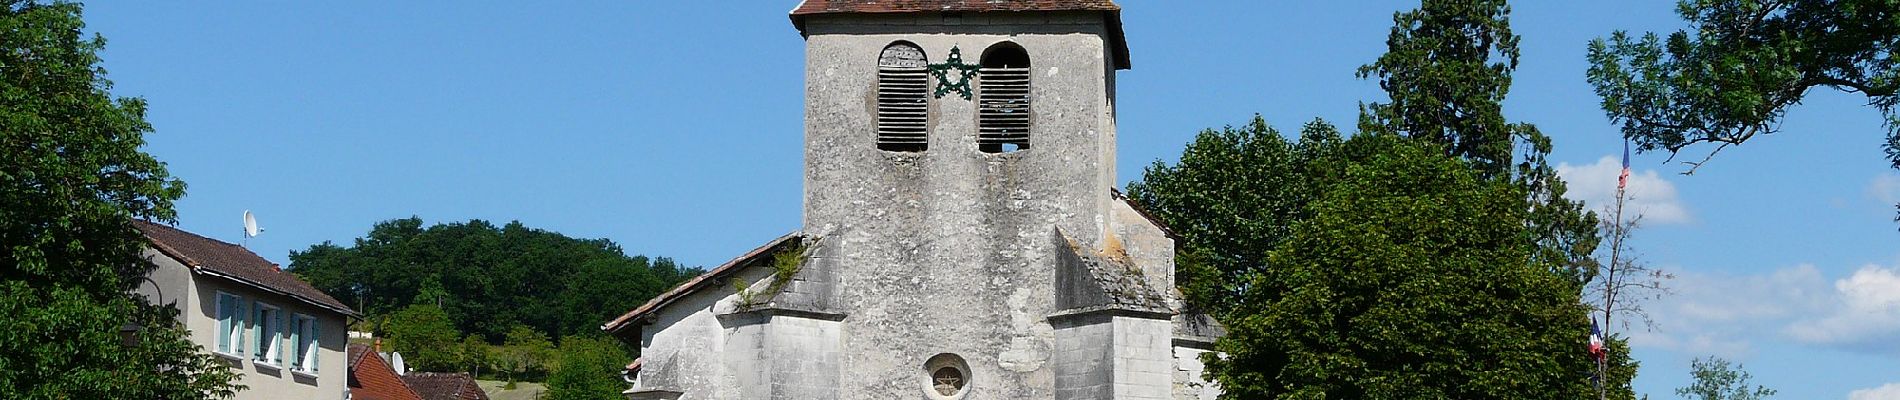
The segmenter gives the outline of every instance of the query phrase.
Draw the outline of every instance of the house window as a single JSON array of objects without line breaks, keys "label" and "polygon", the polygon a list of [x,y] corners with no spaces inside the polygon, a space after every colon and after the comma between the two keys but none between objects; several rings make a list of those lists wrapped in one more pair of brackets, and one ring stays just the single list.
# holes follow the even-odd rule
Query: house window
[{"label": "house window", "polygon": [[313,317],[302,314],[296,314],[291,320],[289,331],[290,355],[290,365],[292,370],[310,373],[316,373],[318,369],[317,355],[320,348],[318,341],[319,336],[318,327],[318,321]]},{"label": "house window", "polygon": [[219,322],[219,329],[217,333],[216,352],[233,355],[240,354],[243,344],[243,331],[244,321],[243,317],[242,299],[238,296],[218,291],[216,299],[216,317]]},{"label": "house window", "polygon": [[888,151],[921,152],[927,149],[927,92],[928,88],[927,57],[920,47],[908,42],[897,42],[885,47],[878,60],[877,100],[877,145],[879,149]]},{"label": "house window", "polygon": [[1003,42],[992,46],[984,51],[979,72],[978,101],[978,149],[987,153],[1009,152],[1028,148],[1031,121],[1030,116],[1030,64],[1028,55],[1022,47],[1010,42]]},{"label": "house window", "polygon": [[253,325],[255,336],[252,350],[253,354],[253,359],[257,362],[274,366],[282,365],[284,320],[281,309],[265,303],[257,302],[255,306]]}]

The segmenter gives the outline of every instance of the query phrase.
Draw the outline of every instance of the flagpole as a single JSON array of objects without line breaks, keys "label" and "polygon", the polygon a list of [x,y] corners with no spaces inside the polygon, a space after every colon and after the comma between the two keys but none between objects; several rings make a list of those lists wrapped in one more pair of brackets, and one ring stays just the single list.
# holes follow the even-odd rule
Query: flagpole
[{"label": "flagpole", "polygon": [[1621,170],[1619,175],[1613,211],[1611,258],[1607,267],[1606,286],[1603,311],[1603,334],[1605,343],[1604,356],[1597,358],[1599,400],[1607,400],[1607,390],[1603,383],[1608,380],[1607,371],[1607,357],[1609,342],[1612,338],[1612,320],[1616,290],[1613,286],[1619,269],[1620,257],[1626,224],[1623,218],[1623,211],[1626,204],[1626,186],[1630,174],[1629,141],[1625,137]]}]

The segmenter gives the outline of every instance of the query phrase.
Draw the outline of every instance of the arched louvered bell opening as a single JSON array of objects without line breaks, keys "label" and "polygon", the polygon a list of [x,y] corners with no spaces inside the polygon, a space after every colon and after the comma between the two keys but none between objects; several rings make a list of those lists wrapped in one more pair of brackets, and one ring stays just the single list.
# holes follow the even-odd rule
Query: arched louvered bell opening
[{"label": "arched louvered bell opening", "polygon": [[978,92],[978,149],[987,153],[999,153],[1027,149],[1030,143],[1031,117],[1030,90],[1030,60],[1025,50],[1015,43],[1001,42],[985,50],[982,56]]},{"label": "arched louvered bell opening", "polygon": [[919,152],[927,150],[927,108],[928,88],[927,57],[921,48],[911,43],[901,41],[888,45],[880,54],[878,65],[876,126],[877,130],[877,146],[880,150],[910,152]]}]

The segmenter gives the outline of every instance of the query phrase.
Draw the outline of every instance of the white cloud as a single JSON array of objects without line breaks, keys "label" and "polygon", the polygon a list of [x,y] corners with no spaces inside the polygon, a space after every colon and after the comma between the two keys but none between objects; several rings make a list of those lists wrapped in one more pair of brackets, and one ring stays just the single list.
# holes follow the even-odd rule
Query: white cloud
[{"label": "white cloud", "polygon": [[1868,195],[1878,200],[1884,204],[1892,205],[1890,204],[1900,203],[1900,173],[1897,173],[1889,171],[1875,177],[1869,184],[1867,190]]},{"label": "white cloud", "polygon": [[1840,345],[1848,347],[1877,347],[1891,344],[1892,340],[1900,339],[1900,276],[1896,270],[1875,265],[1866,265],[1847,278],[1838,280],[1834,284],[1833,300],[1819,317],[1805,318],[1790,325],[1786,331],[1797,340],[1809,343]]},{"label": "white cloud", "polygon": [[1844,278],[1829,280],[1816,266],[1804,264],[1763,274],[1731,275],[1679,272],[1676,279],[1666,284],[1676,292],[1647,306],[1657,325],[1650,331],[1628,329],[1632,345],[1695,355],[1716,355],[1732,359],[1745,358],[1754,342],[1777,335],[1804,344],[1900,356],[1900,349],[1891,344],[1900,341],[1900,266],[1866,265]]},{"label": "white cloud", "polygon": [[1900,400],[1900,383],[1888,383],[1878,387],[1855,390],[1849,393],[1848,400]]},{"label": "white cloud", "polygon": [[1647,307],[1657,324],[1652,330],[1630,329],[1632,346],[1655,348],[1695,355],[1713,355],[1731,359],[1742,359],[1752,352],[1752,341],[1760,339],[1760,332],[1774,332],[1788,321],[1811,312],[1827,303],[1828,283],[1816,267],[1804,264],[1764,274],[1743,276],[1678,272],[1677,278],[1667,283],[1676,293],[1653,302]]},{"label": "white cloud", "polygon": [[[1632,170],[1627,187],[1626,215],[1631,209],[1641,214],[1646,222],[1656,224],[1685,223],[1692,220],[1687,208],[1679,201],[1675,185],[1664,179],[1654,170]],[[1622,170],[1620,160],[1611,156],[1603,156],[1595,164],[1583,165],[1560,163],[1557,167],[1558,174],[1566,181],[1568,190],[1566,197],[1584,202],[1593,209],[1601,210],[1613,204],[1617,182]],[[1896,177],[1895,185],[1900,185],[1900,177]]]}]

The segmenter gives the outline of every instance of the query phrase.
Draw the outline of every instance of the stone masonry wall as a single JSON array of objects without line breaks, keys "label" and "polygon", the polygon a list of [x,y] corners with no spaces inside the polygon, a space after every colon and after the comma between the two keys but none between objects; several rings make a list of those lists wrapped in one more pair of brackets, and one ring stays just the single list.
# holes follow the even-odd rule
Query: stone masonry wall
[{"label": "stone masonry wall", "polygon": [[[1045,319],[1053,313],[1053,248],[1048,239],[1058,227],[1086,246],[1100,247],[1113,217],[1108,194],[1113,184],[1114,125],[1106,78],[1111,72],[1100,13],[1054,13],[1015,16],[986,14],[811,18],[807,22],[805,229],[836,247],[832,261],[839,313],[846,316],[838,399],[916,398],[924,392],[918,374],[926,359],[941,353],[958,354],[970,364],[967,398],[1053,399],[1056,376],[1048,366],[1055,348],[1055,330]],[[900,40],[916,43],[933,63],[942,63],[954,46],[968,64],[977,64],[985,48],[1006,40],[1020,45],[1031,57],[1032,134],[1029,150],[990,155],[977,151],[975,104],[954,95],[930,100],[929,149],[918,154],[877,150],[874,126],[876,59],[885,46]]]},{"label": "stone masonry wall", "polygon": [[1172,330],[1168,320],[1123,316],[1116,316],[1112,318],[1113,334],[1113,367],[1114,399],[1127,400],[1171,400],[1173,360],[1171,344]]}]

